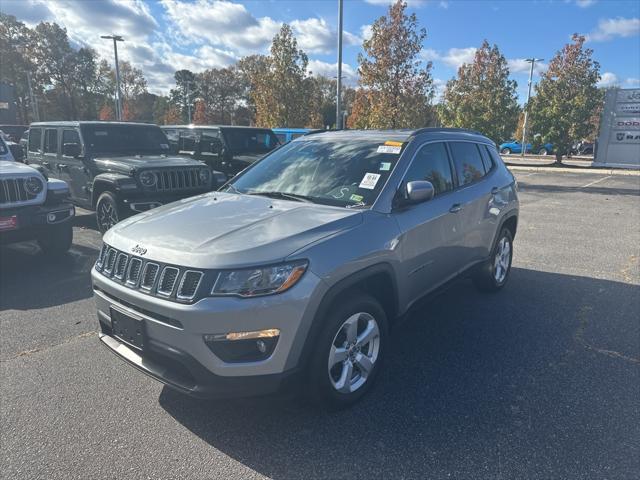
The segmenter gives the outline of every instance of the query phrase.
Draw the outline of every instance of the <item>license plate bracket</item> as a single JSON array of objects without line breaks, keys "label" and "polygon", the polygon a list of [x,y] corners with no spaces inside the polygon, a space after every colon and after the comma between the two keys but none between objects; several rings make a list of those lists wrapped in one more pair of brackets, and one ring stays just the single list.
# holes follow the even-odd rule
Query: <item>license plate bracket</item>
[{"label": "license plate bracket", "polygon": [[144,319],[136,317],[111,306],[110,312],[113,336],[124,343],[141,351],[144,349],[145,339],[145,330]]}]

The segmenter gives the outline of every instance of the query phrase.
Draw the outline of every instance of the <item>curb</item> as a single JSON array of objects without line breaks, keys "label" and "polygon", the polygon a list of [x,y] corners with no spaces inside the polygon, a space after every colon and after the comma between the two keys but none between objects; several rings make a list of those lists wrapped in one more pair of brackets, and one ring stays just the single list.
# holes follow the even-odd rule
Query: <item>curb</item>
[{"label": "curb", "polygon": [[573,168],[551,167],[523,166],[506,165],[512,171],[536,172],[551,173],[575,173],[598,174],[608,175],[627,176],[640,176],[640,170],[609,169],[588,168],[578,167]]}]

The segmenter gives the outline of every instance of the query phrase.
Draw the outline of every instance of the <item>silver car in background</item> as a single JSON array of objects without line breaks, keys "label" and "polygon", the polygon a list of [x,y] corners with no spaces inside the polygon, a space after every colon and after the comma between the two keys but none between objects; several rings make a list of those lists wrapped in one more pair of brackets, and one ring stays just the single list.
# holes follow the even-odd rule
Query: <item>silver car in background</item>
[{"label": "silver car in background", "polygon": [[268,154],[218,191],[186,199],[129,218],[108,231],[92,276],[102,344],[135,367],[181,392],[201,397],[266,394],[291,385],[303,385],[312,398],[331,409],[352,405],[371,389],[389,347],[389,331],[417,300],[467,272],[482,291],[500,291],[509,277],[518,216],[516,182],[500,158],[494,144],[480,133],[464,130],[430,128],[411,131],[330,131],[306,135]]}]

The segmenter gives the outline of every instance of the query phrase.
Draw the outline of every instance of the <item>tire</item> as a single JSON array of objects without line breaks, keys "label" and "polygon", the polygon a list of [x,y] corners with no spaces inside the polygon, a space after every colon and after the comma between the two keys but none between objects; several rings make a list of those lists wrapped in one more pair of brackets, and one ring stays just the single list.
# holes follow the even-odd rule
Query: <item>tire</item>
[{"label": "tire", "polygon": [[539,156],[540,155],[548,155],[549,153],[549,151],[545,148],[544,147],[542,148],[538,151]]},{"label": "tire", "polygon": [[52,256],[64,254],[69,250],[72,244],[73,236],[73,229],[72,224],[69,220],[66,224],[56,226],[47,230],[45,234],[38,239],[38,244],[45,255]]},{"label": "tire", "polygon": [[[500,233],[492,250],[490,259],[486,262],[478,269],[473,277],[474,284],[481,292],[496,292],[503,288],[507,282],[511,269],[513,253],[513,238],[509,229],[503,228]],[[504,250],[508,244],[508,251]]]},{"label": "tire", "polygon": [[[388,331],[388,321],[384,310],[379,302],[371,296],[363,293],[357,293],[337,300],[325,319],[320,319],[326,323],[319,334],[309,367],[309,387],[307,391],[312,402],[327,410],[334,411],[346,408],[357,402],[371,390],[380,371],[387,347]],[[359,338],[369,339],[357,344]],[[345,347],[350,339],[352,343],[351,347]],[[365,374],[364,364],[370,369]],[[349,325],[356,329],[349,329]],[[367,331],[371,333],[365,337]]]},{"label": "tire", "polygon": [[103,234],[121,220],[121,215],[119,211],[117,201],[115,195],[107,190],[100,195],[96,203],[96,221],[98,229],[102,235]]},{"label": "tire", "polygon": [[502,154],[508,155],[512,153],[511,149],[509,148],[504,148],[499,152]]}]

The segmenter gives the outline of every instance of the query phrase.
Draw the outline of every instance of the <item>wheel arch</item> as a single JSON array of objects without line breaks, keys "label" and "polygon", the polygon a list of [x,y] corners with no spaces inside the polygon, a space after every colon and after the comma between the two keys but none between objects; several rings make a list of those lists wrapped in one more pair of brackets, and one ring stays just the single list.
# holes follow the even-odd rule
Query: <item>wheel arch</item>
[{"label": "wheel arch", "polygon": [[97,201],[101,194],[107,191],[111,192],[117,199],[118,181],[131,178],[123,175],[113,174],[102,174],[96,176],[93,182],[91,204],[94,209],[96,208]]},{"label": "wheel arch", "polygon": [[317,339],[324,324],[323,320],[334,305],[344,298],[357,292],[370,294],[380,302],[387,316],[389,327],[393,326],[399,312],[399,299],[396,280],[393,268],[389,263],[379,263],[351,274],[334,284],[324,295],[315,314],[304,344],[299,363],[303,368],[307,366],[313,352]]}]

